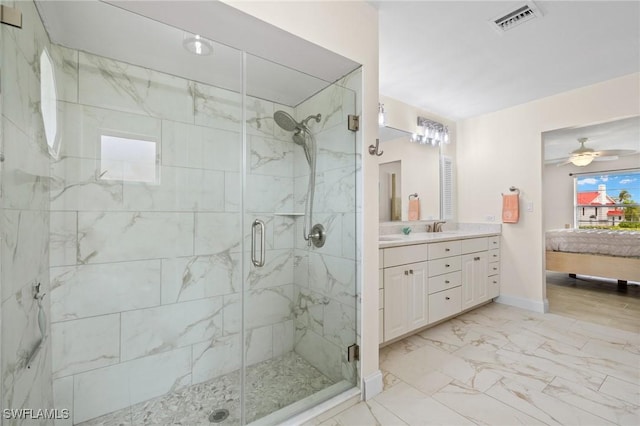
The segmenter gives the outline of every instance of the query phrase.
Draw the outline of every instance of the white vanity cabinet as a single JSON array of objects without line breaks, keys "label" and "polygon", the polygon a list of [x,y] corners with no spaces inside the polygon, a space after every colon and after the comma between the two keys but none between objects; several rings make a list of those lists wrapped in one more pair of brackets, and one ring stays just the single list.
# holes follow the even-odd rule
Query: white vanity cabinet
[{"label": "white vanity cabinet", "polygon": [[384,343],[384,276],[383,272],[384,260],[384,250],[379,250],[379,343]]},{"label": "white vanity cabinet", "polygon": [[488,238],[489,247],[488,256],[488,298],[492,299],[499,296],[500,290],[500,236],[493,236]]},{"label": "white vanity cabinet", "polygon": [[[426,256],[426,251],[422,245],[386,249],[384,256],[384,268],[383,272],[384,288],[384,300],[383,319],[384,341],[390,340],[428,324],[429,320],[428,311],[428,280]],[[414,260],[424,259],[423,261],[403,264],[407,259]]]},{"label": "white vanity cabinet", "polygon": [[474,306],[487,300],[488,264],[486,251],[462,255],[462,309],[466,309]]},{"label": "white vanity cabinet", "polygon": [[485,237],[481,238],[475,238],[462,241],[461,257],[462,267],[462,310],[467,309],[487,300],[488,266],[488,238]]},{"label": "white vanity cabinet", "polygon": [[429,308],[429,323],[433,323],[461,312],[461,259],[460,255],[461,251],[461,241],[455,240],[428,244],[429,266],[429,284],[428,288],[429,296],[428,300]]},{"label": "white vanity cabinet", "polygon": [[470,237],[447,241],[418,243],[410,245],[380,249],[380,333],[380,342],[384,343],[477,306],[499,295],[500,253],[500,236]]}]

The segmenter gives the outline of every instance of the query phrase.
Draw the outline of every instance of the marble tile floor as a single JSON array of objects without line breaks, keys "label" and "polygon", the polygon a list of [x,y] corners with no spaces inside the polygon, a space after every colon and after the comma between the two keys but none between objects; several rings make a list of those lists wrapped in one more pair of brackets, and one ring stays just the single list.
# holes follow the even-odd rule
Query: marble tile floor
[{"label": "marble tile floor", "polygon": [[304,426],[431,425],[594,425],[640,425],[640,337],[638,333],[553,314],[540,314],[496,303],[491,303],[446,322],[380,349],[380,362],[384,377],[384,391],[369,401],[358,403],[328,419],[324,416],[309,422]]},{"label": "marble tile floor", "polygon": [[[205,425],[218,424],[224,426],[240,424],[240,372],[236,371],[211,381],[198,384],[79,424],[86,426],[169,425]],[[260,418],[315,393],[333,384],[332,381],[294,352],[290,352],[285,355],[250,366],[247,370],[246,385],[247,392],[246,397],[247,423]],[[224,421],[217,423],[209,423],[209,416],[216,408],[223,408],[229,411],[229,415]]]}]

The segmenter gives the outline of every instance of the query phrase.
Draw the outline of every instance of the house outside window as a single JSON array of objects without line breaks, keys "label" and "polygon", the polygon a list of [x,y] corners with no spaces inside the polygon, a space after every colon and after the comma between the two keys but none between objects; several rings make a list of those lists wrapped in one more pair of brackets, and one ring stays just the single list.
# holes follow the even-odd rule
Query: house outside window
[{"label": "house outside window", "polygon": [[581,228],[628,229],[640,229],[640,170],[615,171],[603,173],[584,174],[574,177],[574,207],[575,214],[574,227]]}]

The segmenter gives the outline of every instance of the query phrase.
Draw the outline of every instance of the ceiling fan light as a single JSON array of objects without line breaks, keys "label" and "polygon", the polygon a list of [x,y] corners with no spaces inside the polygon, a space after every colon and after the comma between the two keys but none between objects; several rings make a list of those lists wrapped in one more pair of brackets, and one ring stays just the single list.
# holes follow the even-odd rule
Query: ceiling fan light
[{"label": "ceiling fan light", "polygon": [[577,166],[581,167],[589,165],[593,160],[595,158],[592,156],[583,155],[579,155],[577,156],[572,156],[569,161],[574,165]]}]

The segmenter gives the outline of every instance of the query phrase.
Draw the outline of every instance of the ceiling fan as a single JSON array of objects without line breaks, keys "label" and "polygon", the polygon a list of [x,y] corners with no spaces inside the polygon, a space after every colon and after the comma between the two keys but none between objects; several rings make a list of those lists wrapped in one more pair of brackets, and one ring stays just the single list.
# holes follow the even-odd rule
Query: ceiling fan
[{"label": "ceiling fan", "polygon": [[593,160],[600,161],[615,160],[620,156],[634,154],[635,150],[623,149],[603,150],[597,151],[591,148],[588,148],[583,145],[589,140],[585,136],[577,139],[581,146],[570,153],[570,157],[564,162],[557,165],[560,166],[572,163],[576,166],[588,166]]}]

